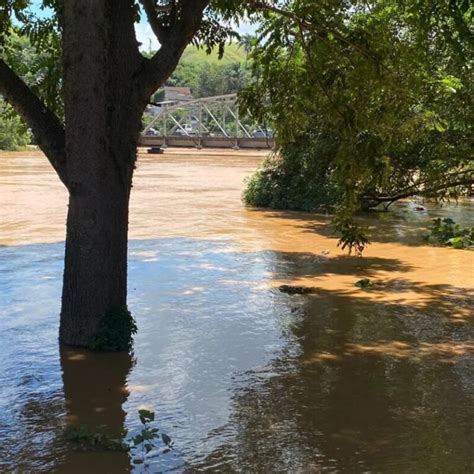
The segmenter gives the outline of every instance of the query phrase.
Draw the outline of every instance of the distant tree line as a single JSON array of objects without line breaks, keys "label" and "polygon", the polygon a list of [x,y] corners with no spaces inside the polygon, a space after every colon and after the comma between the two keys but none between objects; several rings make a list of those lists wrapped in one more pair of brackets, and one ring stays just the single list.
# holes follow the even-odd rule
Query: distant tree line
[{"label": "distant tree line", "polygon": [[217,64],[203,63],[184,63],[179,65],[167,82],[167,86],[181,86],[190,87],[194,98],[206,97],[236,93],[242,89],[248,82],[249,77],[249,73],[244,64],[239,63]]}]

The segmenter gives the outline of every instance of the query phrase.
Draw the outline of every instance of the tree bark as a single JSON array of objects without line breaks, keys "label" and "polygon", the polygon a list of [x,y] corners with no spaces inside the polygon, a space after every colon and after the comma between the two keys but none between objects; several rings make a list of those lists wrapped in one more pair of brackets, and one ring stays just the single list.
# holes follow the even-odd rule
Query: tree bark
[{"label": "tree bark", "polygon": [[127,242],[129,193],[125,191],[117,180],[109,181],[106,186],[95,187],[86,193],[71,193],[68,212],[64,279],[60,331],[60,341],[67,344],[87,347],[92,344],[97,333],[101,319],[107,311],[115,307],[124,307],[127,302]]},{"label": "tree bark", "polygon": [[143,59],[138,51],[133,28],[132,2],[128,0],[82,0],[65,2],[64,13],[65,28],[64,37],[66,147],[69,200],[67,223],[65,264],[60,331],[60,341],[67,344],[88,347],[93,343],[105,313],[115,307],[125,307],[127,302],[127,244],[129,199],[142,113],[147,100],[139,95],[133,78]]}]

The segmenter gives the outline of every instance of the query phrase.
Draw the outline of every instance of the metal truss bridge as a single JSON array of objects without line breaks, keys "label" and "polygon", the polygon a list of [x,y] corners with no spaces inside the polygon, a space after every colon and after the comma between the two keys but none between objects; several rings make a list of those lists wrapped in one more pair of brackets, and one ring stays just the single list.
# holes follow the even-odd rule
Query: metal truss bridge
[{"label": "metal truss bridge", "polygon": [[140,146],[165,148],[170,147],[225,148],[271,149],[274,145],[273,135],[271,131],[255,123],[247,117],[240,117],[236,101],[236,94],[225,95],[178,102],[162,102],[148,108],[143,120],[146,125],[141,134]]}]

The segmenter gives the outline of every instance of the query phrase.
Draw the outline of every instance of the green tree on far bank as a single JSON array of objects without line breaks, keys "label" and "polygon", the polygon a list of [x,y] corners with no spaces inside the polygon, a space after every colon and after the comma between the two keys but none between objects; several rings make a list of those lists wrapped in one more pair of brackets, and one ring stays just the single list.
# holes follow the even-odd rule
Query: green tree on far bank
[{"label": "green tree on far bank", "polygon": [[31,143],[31,137],[26,127],[22,122],[18,115],[7,106],[4,101],[0,97],[0,150],[8,150],[8,151],[21,149]]},{"label": "green tree on far bank", "polygon": [[247,67],[247,54],[246,50],[242,45],[234,43],[229,43],[224,51],[224,55],[220,60],[216,52],[208,54],[202,49],[198,49],[194,47],[188,47],[176,69],[166,82],[166,86],[183,87],[190,87],[193,97],[197,98],[215,96],[236,93],[238,92],[249,83],[251,74]]}]

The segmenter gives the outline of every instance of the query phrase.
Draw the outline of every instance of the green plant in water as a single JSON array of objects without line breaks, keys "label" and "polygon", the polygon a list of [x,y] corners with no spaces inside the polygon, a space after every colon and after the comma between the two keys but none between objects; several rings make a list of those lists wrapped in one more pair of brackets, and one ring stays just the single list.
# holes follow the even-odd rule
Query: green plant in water
[{"label": "green plant in water", "polygon": [[369,240],[367,236],[367,229],[362,228],[352,221],[350,217],[341,217],[343,218],[336,217],[334,221],[334,229],[339,232],[341,236],[338,245],[343,250],[347,249],[350,255],[354,251],[357,256],[361,257],[365,247],[369,244]]},{"label": "green plant in water", "polygon": [[433,223],[430,229],[431,233],[424,238],[428,241],[452,247],[456,249],[463,249],[472,248],[474,245],[474,227],[468,228],[455,223],[451,218],[438,218],[433,220]]},{"label": "green plant in water", "polygon": [[98,332],[91,346],[92,350],[108,352],[130,351],[133,346],[133,336],[137,331],[137,326],[135,321],[127,307],[115,307],[106,312],[100,323]]},{"label": "green plant in water", "polygon": [[151,428],[151,424],[155,419],[155,414],[153,411],[145,410],[139,410],[139,416],[142,427],[141,432],[132,438],[132,445],[131,449],[137,449],[141,448],[141,456],[137,457],[132,461],[136,464],[140,464],[144,463],[148,454],[156,447],[155,441],[161,437],[161,439],[166,446],[165,450],[163,452],[169,451],[172,447],[173,442],[169,436],[163,433],[159,436],[159,428]]},{"label": "green plant in water", "polygon": [[112,451],[127,452],[129,448],[122,440],[125,433],[119,433],[116,437],[106,432],[105,427],[101,426],[94,429],[86,425],[71,425],[66,428],[65,433],[66,440],[75,444],[77,449],[84,451]]},{"label": "green plant in water", "polygon": [[133,460],[134,464],[142,464],[146,462],[146,458],[154,448],[157,448],[156,440],[160,439],[166,447],[160,452],[164,453],[170,451],[173,445],[173,441],[167,434],[163,433],[159,434],[160,430],[151,426],[151,424],[155,419],[155,412],[147,410],[139,410],[138,414],[142,428],[139,434],[133,436],[128,444],[122,440],[127,435],[125,430],[115,435],[108,433],[105,426],[100,426],[93,428],[86,425],[71,425],[66,428],[64,434],[67,441],[74,444],[75,449],[82,451],[105,451],[128,452],[135,452],[135,456]]}]

